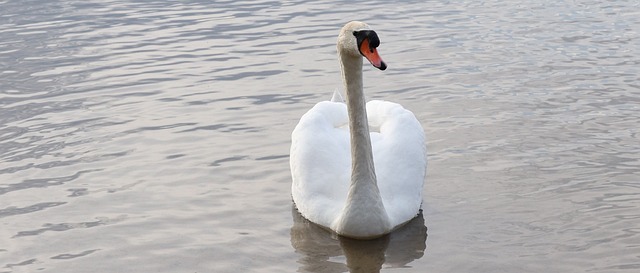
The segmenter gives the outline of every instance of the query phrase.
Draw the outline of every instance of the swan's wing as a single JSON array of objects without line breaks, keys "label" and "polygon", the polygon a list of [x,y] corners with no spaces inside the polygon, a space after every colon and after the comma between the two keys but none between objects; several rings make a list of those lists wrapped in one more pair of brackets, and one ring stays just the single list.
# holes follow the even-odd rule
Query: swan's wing
[{"label": "swan's wing", "polygon": [[292,187],[292,196],[300,213],[313,222],[329,227],[342,210],[347,196],[350,176],[350,155],[348,125],[348,119],[346,105],[342,103],[324,101],[317,104],[305,114],[301,118],[292,134],[292,141],[290,155],[290,164],[293,182]]},{"label": "swan's wing", "polygon": [[[396,226],[414,218],[419,211],[422,200],[422,193],[426,170],[426,148],[423,128],[412,112],[395,103],[384,101],[370,101],[367,105],[367,110],[371,133],[374,162],[378,184],[384,204],[392,225]],[[380,132],[375,132],[376,128]]]},{"label": "swan's wing", "polygon": [[334,91],[333,96],[332,94],[331,102],[344,102],[344,100],[339,88],[336,88]]}]

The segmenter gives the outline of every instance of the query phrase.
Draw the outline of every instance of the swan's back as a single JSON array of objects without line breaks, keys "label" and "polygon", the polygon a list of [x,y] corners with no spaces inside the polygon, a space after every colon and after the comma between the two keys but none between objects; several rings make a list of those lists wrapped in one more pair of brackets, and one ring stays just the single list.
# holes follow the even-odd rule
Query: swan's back
[{"label": "swan's back", "polygon": [[[292,133],[291,157],[290,162],[293,180],[292,195],[298,209],[304,217],[316,223],[328,228],[336,221],[345,205],[350,184],[351,172],[351,160],[347,109],[344,103],[324,101],[317,104],[304,115]],[[374,162],[379,190],[392,227],[396,227],[412,219],[418,214],[422,200],[422,191],[426,167],[426,158],[423,129],[412,113],[398,104],[384,101],[372,101],[367,104],[367,114],[369,122]]]}]

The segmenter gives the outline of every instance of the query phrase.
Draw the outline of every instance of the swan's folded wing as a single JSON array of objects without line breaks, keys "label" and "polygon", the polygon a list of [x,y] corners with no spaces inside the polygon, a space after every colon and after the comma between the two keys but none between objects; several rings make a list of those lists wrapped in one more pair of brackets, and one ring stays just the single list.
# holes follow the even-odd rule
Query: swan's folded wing
[{"label": "swan's folded wing", "polygon": [[372,132],[372,145],[377,179],[383,202],[393,225],[401,224],[415,217],[419,210],[422,200],[422,193],[426,170],[426,149],[424,131],[420,123],[410,111],[395,103],[384,101],[370,101],[367,105],[368,118],[371,128],[378,128],[379,133]]},{"label": "swan's folded wing", "polygon": [[348,190],[351,167],[348,129],[346,125],[348,121],[346,107],[344,103],[329,102],[325,101],[317,104],[304,115],[303,115],[292,134],[292,142],[290,154],[290,161],[292,177],[292,195],[298,209],[305,217],[314,222],[324,226],[329,227],[344,206]]}]

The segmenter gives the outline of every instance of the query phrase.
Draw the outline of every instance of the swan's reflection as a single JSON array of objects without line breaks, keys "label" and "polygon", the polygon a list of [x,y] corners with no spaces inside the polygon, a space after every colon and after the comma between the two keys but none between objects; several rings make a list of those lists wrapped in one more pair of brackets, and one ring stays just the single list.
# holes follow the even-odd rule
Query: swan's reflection
[{"label": "swan's reflection", "polygon": [[[292,213],[294,222],[291,231],[291,242],[296,251],[303,255],[300,259],[300,272],[379,272],[383,265],[387,267],[405,267],[409,262],[421,258],[426,247],[427,231],[422,213],[404,226],[388,235],[374,240],[357,240],[345,238],[334,234],[303,218],[293,206]],[[346,264],[342,262],[346,259]]]}]

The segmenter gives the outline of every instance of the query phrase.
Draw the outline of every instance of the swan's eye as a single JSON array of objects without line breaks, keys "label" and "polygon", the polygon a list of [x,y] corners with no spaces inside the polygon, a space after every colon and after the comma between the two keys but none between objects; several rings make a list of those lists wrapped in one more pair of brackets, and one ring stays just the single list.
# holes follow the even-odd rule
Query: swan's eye
[{"label": "swan's eye", "polygon": [[353,34],[355,36],[357,36],[358,32],[359,31],[353,31],[352,35]]}]

